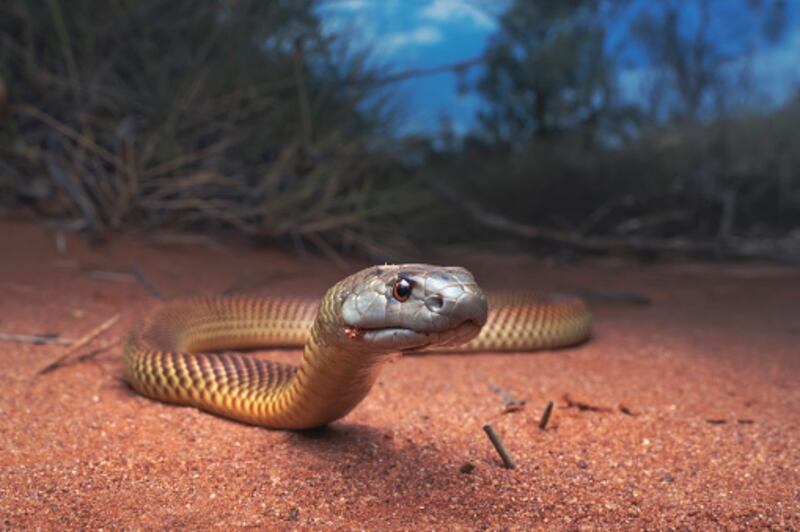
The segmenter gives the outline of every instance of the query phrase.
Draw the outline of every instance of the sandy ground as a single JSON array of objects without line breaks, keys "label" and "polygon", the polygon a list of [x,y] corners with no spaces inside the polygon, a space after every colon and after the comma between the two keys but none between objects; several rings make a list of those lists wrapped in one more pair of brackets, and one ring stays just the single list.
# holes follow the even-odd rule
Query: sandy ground
[{"label": "sandy ground", "polygon": [[[326,429],[308,433],[270,431],[233,422],[189,408],[165,405],[136,395],[121,381],[121,340],[137,317],[157,302],[128,271],[133,264],[168,297],[219,292],[236,282],[243,292],[317,295],[345,273],[321,260],[271,251],[249,252],[197,244],[167,246],[124,236],[94,249],[68,235],[59,252],[55,235],[30,222],[0,221],[0,334],[55,334],[76,339],[119,313],[119,322],[69,359],[106,348],[95,356],[36,377],[37,371],[66,352],[66,346],[0,341],[0,529],[124,528],[415,529],[565,529],[614,525],[624,528],[800,528],[800,271],[764,265],[655,265],[598,260],[565,267],[522,258],[457,255],[419,258],[470,266],[484,286],[569,291],[635,292],[653,301],[646,307],[595,300],[596,336],[587,345],[554,353],[408,356],[386,367],[376,388],[353,413]],[[505,470],[481,428],[488,421],[502,437],[519,467]],[[506,414],[493,385],[528,403],[523,410]],[[536,426],[549,399],[557,404],[546,431]],[[298,354],[271,353],[278,360],[292,360]]]}]

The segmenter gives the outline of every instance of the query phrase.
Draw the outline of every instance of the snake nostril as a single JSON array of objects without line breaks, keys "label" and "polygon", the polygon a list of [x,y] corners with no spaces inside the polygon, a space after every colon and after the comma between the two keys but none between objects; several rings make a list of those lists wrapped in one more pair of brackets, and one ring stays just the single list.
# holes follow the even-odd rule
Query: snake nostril
[{"label": "snake nostril", "polygon": [[439,295],[434,295],[427,298],[426,302],[428,307],[432,310],[439,310],[443,307],[444,303],[443,298]]}]

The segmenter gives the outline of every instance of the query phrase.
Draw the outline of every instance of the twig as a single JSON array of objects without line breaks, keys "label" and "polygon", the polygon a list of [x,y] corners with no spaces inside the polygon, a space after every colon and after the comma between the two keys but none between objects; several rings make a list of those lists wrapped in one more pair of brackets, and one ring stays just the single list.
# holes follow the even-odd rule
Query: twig
[{"label": "twig", "polygon": [[25,343],[31,343],[35,345],[50,344],[65,345],[69,345],[73,343],[73,339],[59,337],[56,335],[47,334],[37,335],[26,335],[14,334],[0,333],[0,341],[5,341]]},{"label": "twig", "polygon": [[504,467],[510,469],[515,469],[516,465],[510,456],[498,434],[495,433],[493,427],[489,424],[487,424],[482,427],[501,458]]},{"label": "twig", "polygon": [[337,267],[344,272],[348,269],[348,265],[344,258],[338,253],[334,247],[329,244],[317,233],[309,233],[302,235],[308,240],[321,252]]},{"label": "twig", "polygon": [[136,279],[141,286],[153,297],[161,301],[166,300],[165,296],[147,279],[136,264],[132,264],[128,270]]},{"label": "twig", "polygon": [[83,135],[74,129],[60,122],[51,116],[35,107],[25,104],[21,104],[14,107],[15,111],[21,114],[26,115],[39,120],[93,153],[125,174],[130,170],[119,157],[100,146],[87,136]]},{"label": "twig", "polygon": [[110,342],[105,343],[99,347],[76,356],[62,362],[56,365],[44,367],[39,374],[40,375],[75,364],[81,364],[85,362],[93,362],[96,356],[101,354],[122,344],[122,338],[118,338]]},{"label": "twig", "polygon": [[490,389],[499,396],[503,402],[504,406],[503,414],[518,411],[523,409],[526,403],[526,400],[519,400],[512,398],[508,392],[502,388],[493,384],[490,384]]},{"label": "twig", "polygon": [[115,347],[119,346],[122,342],[122,338],[118,338],[113,341],[88,352],[77,356],[75,359],[76,363],[80,363],[88,361],[94,359],[98,355],[103,353]]},{"label": "twig", "polygon": [[112,327],[120,318],[122,314],[116,314],[93,329],[90,332],[73,342],[67,350],[56,359],[45,366],[35,374],[39,375],[50,372],[60,367],[67,358],[100,335]]},{"label": "twig", "polygon": [[380,86],[394,83],[417,77],[428,76],[450,71],[454,72],[467,69],[484,63],[486,59],[482,56],[448,64],[440,65],[432,67],[424,68],[411,69],[391,74],[375,81],[374,84]]},{"label": "twig", "polygon": [[37,375],[42,375],[73,364],[78,364],[91,361],[96,357],[101,354],[108,351],[118,346],[122,343],[122,338],[118,338],[113,341],[104,344],[97,348],[76,356],[67,361],[63,361],[59,364],[55,365],[50,365],[42,369]]},{"label": "twig", "polygon": [[[98,217],[97,209],[85,190],[84,183],[73,175],[64,171],[62,166],[50,152],[44,152],[43,159],[48,174],[53,182],[57,184],[70,198],[79,209],[83,219],[91,226],[97,225]],[[56,150],[55,141],[55,137],[50,137],[48,144],[51,152]]]},{"label": "twig", "polygon": [[86,270],[87,275],[95,279],[106,281],[124,283],[138,283],[152,296],[162,301],[166,299],[160,291],[151,283],[144,276],[137,265],[134,264],[121,271],[107,270],[96,270],[94,269]]},{"label": "twig", "polygon": [[247,211],[241,211],[241,205],[233,201],[219,200],[208,200],[188,197],[165,200],[142,199],[138,206],[154,211],[183,211],[183,220],[188,223],[193,219],[201,218],[220,220],[238,229],[244,234],[253,234],[258,232],[258,227],[247,220]]},{"label": "twig", "polygon": [[182,155],[164,163],[151,167],[143,173],[143,178],[151,178],[159,176],[166,173],[173,172],[182,167],[203,159],[211,155],[222,152],[242,140],[238,138],[227,138],[215,143],[190,153]]},{"label": "twig", "polygon": [[545,430],[551,416],[554,407],[554,403],[552,400],[547,403],[539,423],[539,427],[541,430]]},{"label": "twig", "polygon": [[568,394],[564,394],[563,399],[565,403],[567,408],[576,408],[580,411],[605,412],[609,412],[614,411],[610,407],[594,405],[588,403],[584,401],[574,399]]}]

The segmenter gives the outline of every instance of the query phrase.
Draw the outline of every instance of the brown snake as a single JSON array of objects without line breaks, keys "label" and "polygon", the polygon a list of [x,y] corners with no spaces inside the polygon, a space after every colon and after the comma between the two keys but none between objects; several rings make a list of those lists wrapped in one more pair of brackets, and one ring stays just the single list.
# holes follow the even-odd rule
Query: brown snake
[{"label": "brown snake", "polygon": [[[212,298],[177,301],[163,305],[136,327],[126,341],[124,353],[125,376],[133,388],[146,396],[172,403],[191,405],[229,418],[270,428],[303,429],[323,425],[347,415],[366,395],[376,380],[379,368],[391,353],[416,350],[521,351],[568,346],[585,340],[591,333],[591,317],[583,300],[569,296],[541,299],[517,292],[486,298],[470,273],[463,268],[410,264],[366,268],[331,286],[321,301],[287,298]],[[213,351],[303,345],[305,350],[299,367],[260,360],[245,354]]]}]

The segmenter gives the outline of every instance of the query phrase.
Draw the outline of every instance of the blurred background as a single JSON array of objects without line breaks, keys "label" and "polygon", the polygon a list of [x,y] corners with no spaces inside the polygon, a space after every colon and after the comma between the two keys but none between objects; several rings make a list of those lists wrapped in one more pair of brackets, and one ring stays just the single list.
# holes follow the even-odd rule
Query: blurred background
[{"label": "blurred background", "polygon": [[800,263],[800,0],[207,0],[4,0],[0,6],[0,113],[0,214],[27,213],[100,242],[118,231],[156,232],[170,230],[241,234],[254,243],[308,249],[331,257],[354,254],[390,261],[444,246],[523,251],[569,258],[597,254],[623,254],[646,258],[766,259]]}]

